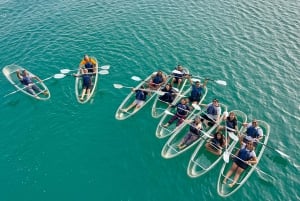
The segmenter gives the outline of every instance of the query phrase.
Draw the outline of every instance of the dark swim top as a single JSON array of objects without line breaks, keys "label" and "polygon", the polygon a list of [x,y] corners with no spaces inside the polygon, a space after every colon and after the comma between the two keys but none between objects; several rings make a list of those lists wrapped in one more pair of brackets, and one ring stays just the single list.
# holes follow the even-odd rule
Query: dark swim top
[{"label": "dark swim top", "polygon": [[[237,120],[236,119],[230,120],[230,117],[227,117],[226,121],[226,125],[228,128],[235,129],[235,127],[237,124]],[[230,132],[230,129],[229,130]]]},{"label": "dark swim top", "polygon": [[91,84],[91,77],[92,76],[88,75],[83,74],[82,76],[83,82],[83,86],[90,86]]},{"label": "dark swim top", "polygon": [[[251,159],[250,151],[248,149],[244,148],[239,151],[237,157],[239,158],[234,158],[234,163],[235,161],[237,165],[242,168],[245,169],[248,167],[248,166],[249,165],[242,161],[247,161]],[[240,160],[241,159],[243,160]]]},{"label": "dark swim top", "polygon": [[138,100],[145,101],[146,100],[147,92],[145,92],[141,90],[137,90],[136,93],[136,99]]},{"label": "dark swim top", "polygon": [[197,126],[195,122],[193,122],[190,126],[190,132],[196,135],[199,135],[200,134],[200,130],[195,127]]},{"label": "dark swim top", "polygon": [[31,79],[29,79],[31,78],[26,76],[22,78],[21,83],[24,85],[30,85],[28,84],[33,83]]}]

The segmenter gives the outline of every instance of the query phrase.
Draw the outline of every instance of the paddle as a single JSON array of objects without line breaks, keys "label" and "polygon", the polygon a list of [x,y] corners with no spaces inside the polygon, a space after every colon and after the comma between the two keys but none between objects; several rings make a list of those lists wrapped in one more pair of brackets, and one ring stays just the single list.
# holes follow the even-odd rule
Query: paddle
[{"label": "paddle", "polygon": [[[280,155],[287,158],[292,158],[290,156],[283,152],[277,149],[272,147],[257,140],[256,142],[263,145],[264,146],[275,151],[276,152]],[[241,135],[246,136],[248,135],[246,135],[241,133]]]},{"label": "paddle", "polygon": [[[62,69],[61,68],[60,73],[66,74],[73,71],[77,71],[78,69],[79,68],[71,70],[69,69]],[[100,67],[100,69],[105,70],[109,70],[110,66],[109,65],[105,65],[97,68],[99,69]]]},{"label": "paddle", "polygon": [[[158,93],[156,94],[160,95],[164,95],[164,92],[155,90],[145,89],[139,89],[143,91]],[[125,86],[121,84],[113,84],[114,88],[120,89],[123,88],[128,88],[132,89],[134,87]]]},{"label": "paddle", "polygon": [[226,86],[227,84],[227,82],[223,80],[217,80],[209,79],[207,80],[213,81],[220,85]]},{"label": "paddle", "polygon": [[[43,82],[48,80],[52,78],[59,79],[65,77],[61,75],[64,75],[62,74],[56,74],[52,76],[51,76],[40,81],[38,82]],[[7,97],[8,96],[16,93],[22,90],[27,88],[29,86],[24,86],[24,87],[14,91],[10,93],[3,96],[3,97]]]}]

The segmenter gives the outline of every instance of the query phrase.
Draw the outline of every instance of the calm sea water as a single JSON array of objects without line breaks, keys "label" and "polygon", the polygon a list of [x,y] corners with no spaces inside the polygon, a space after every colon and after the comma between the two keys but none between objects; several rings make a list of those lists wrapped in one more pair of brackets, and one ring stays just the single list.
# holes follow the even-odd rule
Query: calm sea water
[{"label": "calm sea water", "polygon": [[[78,104],[74,96],[74,78],[69,77],[59,80],[54,79],[46,81],[52,95],[51,100],[44,102],[36,101],[19,93],[3,98],[4,95],[15,90],[4,77],[0,76],[1,91],[0,122],[1,127],[0,144],[0,200],[6,201],[101,200],[123,201],[210,200],[300,200],[299,181],[299,135],[300,109],[299,96],[300,74],[299,1],[294,0],[254,1],[235,1],[231,0],[215,1],[187,1],[163,0],[159,1],[141,0],[98,1],[94,0],[78,1],[73,0],[59,1],[40,1],[0,0],[0,58],[2,67],[14,63],[30,69],[44,79],[57,73],[64,68],[75,69],[85,53],[96,56],[101,65],[110,65],[110,74],[102,76],[95,96],[91,103],[84,105]],[[255,172],[238,192],[226,199],[219,197],[216,190],[218,173],[221,167],[221,163],[203,177],[192,179],[187,176],[186,168],[193,149],[171,160],[165,160],[160,155],[161,149],[166,141],[155,138],[155,130],[159,120],[151,117],[151,105],[147,106],[133,117],[124,121],[118,121],[113,117],[117,108],[128,93],[128,89],[116,89],[111,86],[115,83],[131,86],[138,84],[129,78],[134,75],[144,78],[157,69],[169,72],[179,63],[189,68],[193,74],[218,80],[224,80],[229,84],[225,87],[213,82],[208,83],[209,90],[206,103],[216,96],[231,109],[243,110],[250,117],[264,120],[271,125],[271,133],[268,145],[285,153],[290,157],[284,157],[271,149],[266,149],[258,167],[275,178],[275,181],[265,181]]]}]

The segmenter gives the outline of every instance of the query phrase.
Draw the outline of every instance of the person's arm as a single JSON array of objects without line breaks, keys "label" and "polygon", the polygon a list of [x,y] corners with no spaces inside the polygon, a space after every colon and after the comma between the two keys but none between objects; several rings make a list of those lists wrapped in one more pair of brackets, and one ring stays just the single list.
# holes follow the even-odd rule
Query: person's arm
[{"label": "person's arm", "polygon": [[206,78],[203,83],[202,87],[205,88],[207,84],[208,80],[207,78]]},{"label": "person's arm", "polygon": [[39,77],[35,76],[31,77],[31,78],[36,80],[40,82],[42,82],[42,81]]},{"label": "person's arm", "polygon": [[190,85],[193,85],[193,82],[190,75],[187,76],[187,77],[190,83]]},{"label": "person's arm", "polygon": [[19,80],[21,81],[23,78],[20,73],[20,70],[17,70],[16,73]]}]

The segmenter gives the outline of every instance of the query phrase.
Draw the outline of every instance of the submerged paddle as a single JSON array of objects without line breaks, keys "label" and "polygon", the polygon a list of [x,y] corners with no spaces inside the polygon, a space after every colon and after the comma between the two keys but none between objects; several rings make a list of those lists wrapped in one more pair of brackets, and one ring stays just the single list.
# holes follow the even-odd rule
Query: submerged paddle
[{"label": "submerged paddle", "polygon": [[[73,71],[77,71],[78,69],[79,68],[71,70],[69,69],[62,69],[61,68],[60,73],[66,74]],[[100,67],[100,69],[105,70],[109,70],[110,66],[109,65],[105,65],[97,68],[99,69]]]}]

